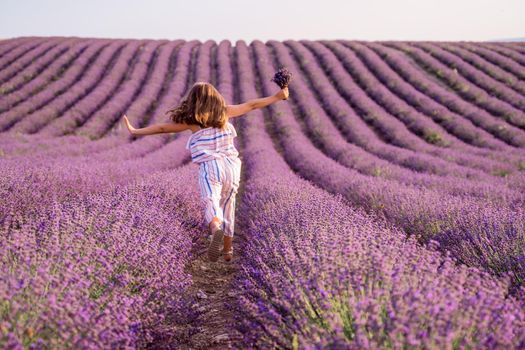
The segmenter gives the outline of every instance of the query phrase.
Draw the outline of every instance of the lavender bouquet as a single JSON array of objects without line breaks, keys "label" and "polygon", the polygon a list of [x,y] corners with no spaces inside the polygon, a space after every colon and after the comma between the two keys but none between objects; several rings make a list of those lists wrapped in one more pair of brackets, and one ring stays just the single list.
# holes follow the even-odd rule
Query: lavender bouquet
[{"label": "lavender bouquet", "polygon": [[288,71],[288,69],[284,67],[281,67],[274,75],[274,77],[270,81],[274,82],[282,89],[288,86],[290,81],[292,77],[292,73]]}]

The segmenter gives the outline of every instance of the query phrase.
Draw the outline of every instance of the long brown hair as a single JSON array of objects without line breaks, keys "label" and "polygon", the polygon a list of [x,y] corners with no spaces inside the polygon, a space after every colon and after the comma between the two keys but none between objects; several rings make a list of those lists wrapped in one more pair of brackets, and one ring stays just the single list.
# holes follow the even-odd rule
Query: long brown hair
[{"label": "long brown hair", "polygon": [[189,91],[186,96],[178,106],[167,111],[166,114],[169,114],[170,119],[176,123],[195,124],[200,125],[201,128],[214,127],[219,128],[223,128],[227,121],[226,107],[226,103],[223,97],[212,84],[205,82],[196,82]]}]

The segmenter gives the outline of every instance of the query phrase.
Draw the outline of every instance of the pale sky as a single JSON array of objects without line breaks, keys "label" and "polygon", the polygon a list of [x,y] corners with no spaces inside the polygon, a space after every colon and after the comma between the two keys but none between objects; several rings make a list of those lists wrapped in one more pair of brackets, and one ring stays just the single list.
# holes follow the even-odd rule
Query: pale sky
[{"label": "pale sky", "polygon": [[0,0],[0,38],[9,38],[23,36],[72,36],[106,38],[135,38],[201,40],[244,40],[248,43],[253,40],[320,39],[377,40],[467,40],[478,41],[525,37],[525,0],[400,0],[396,1],[382,0],[323,0],[319,1],[265,0],[258,1],[244,0],[148,0]]}]

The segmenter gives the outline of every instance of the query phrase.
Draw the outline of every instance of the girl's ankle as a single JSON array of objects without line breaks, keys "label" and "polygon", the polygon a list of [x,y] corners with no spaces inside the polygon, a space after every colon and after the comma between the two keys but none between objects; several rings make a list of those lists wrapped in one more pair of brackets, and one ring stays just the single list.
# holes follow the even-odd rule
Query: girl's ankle
[{"label": "girl's ankle", "polygon": [[232,247],[232,237],[226,236],[225,234],[224,239],[224,241],[223,248],[225,252],[229,251]]}]

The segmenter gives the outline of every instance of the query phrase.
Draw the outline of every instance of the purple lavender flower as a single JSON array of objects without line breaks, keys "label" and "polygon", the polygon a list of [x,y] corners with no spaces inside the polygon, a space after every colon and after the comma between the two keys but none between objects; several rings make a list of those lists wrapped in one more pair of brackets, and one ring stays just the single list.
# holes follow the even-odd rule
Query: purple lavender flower
[{"label": "purple lavender flower", "polygon": [[290,81],[292,77],[292,73],[286,68],[285,67],[281,67],[275,74],[273,78],[270,81],[274,82],[282,89],[288,86]]}]

